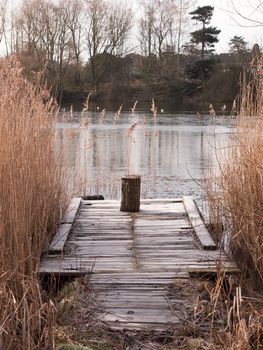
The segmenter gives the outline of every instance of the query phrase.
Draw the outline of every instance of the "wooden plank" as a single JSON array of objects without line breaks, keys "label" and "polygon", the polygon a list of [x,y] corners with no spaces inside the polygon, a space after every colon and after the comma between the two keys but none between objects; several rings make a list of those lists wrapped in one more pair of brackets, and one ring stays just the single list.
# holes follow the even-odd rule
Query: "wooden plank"
[{"label": "wooden plank", "polygon": [[74,239],[68,241],[72,243],[74,242],[77,245],[84,246],[81,244],[86,243],[85,246],[89,246],[91,242],[104,242],[105,244],[109,243],[112,245],[114,244],[111,244],[115,241],[124,241],[122,242],[130,241],[130,239],[131,237],[127,235],[122,237],[123,236],[106,236],[108,235],[101,236],[97,236],[91,235],[87,236],[83,235],[78,235],[80,236],[74,237]]},{"label": "wooden plank", "polygon": [[58,229],[47,251],[50,254],[60,254],[63,252],[67,239],[72,227],[72,224],[61,224]]},{"label": "wooden plank", "polygon": [[139,271],[134,270],[136,271],[129,271],[129,273],[123,272],[125,273],[112,273],[111,275],[107,274],[99,273],[101,274],[93,274],[92,273],[91,278],[107,278],[111,277],[113,278],[115,277],[120,279],[125,278],[147,277],[153,277],[158,278],[156,277],[162,278],[167,277],[178,278],[182,278],[189,277],[189,274],[183,271],[175,272],[177,273],[171,272],[165,272],[160,274],[155,272],[156,271],[151,271],[147,272],[138,270]]},{"label": "wooden plank", "polygon": [[[168,313],[169,315],[168,305],[167,303],[155,301],[132,301],[128,302],[124,300],[117,300],[115,301],[110,300],[103,302],[101,300],[99,304],[101,305],[101,306],[105,311],[106,312],[112,308],[124,308],[135,309],[144,308],[160,310],[165,310],[167,315]],[[155,313],[158,314],[158,312]]]},{"label": "wooden plank", "polygon": [[82,236],[86,237],[94,235],[94,236],[101,235],[110,235],[114,236],[117,235],[121,235],[121,237],[128,236],[128,237],[132,237],[132,231],[130,230],[121,230],[117,229],[115,230],[99,229],[99,230],[94,228],[92,229],[82,229],[75,225],[74,228],[74,237],[79,236],[81,237]]},{"label": "wooden plank", "polygon": [[175,231],[171,230],[167,231],[165,227],[161,229],[157,228],[156,232],[153,228],[152,231],[148,231],[150,230],[145,231],[145,229],[141,229],[139,230],[135,228],[134,232],[136,237],[140,239],[164,239],[162,240],[168,239],[172,239],[175,241],[183,241],[185,240],[193,242],[194,240],[192,234],[188,232],[189,231],[179,233]]},{"label": "wooden plank", "polygon": [[203,248],[207,250],[215,250],[218,248],[217,247],[211,236],[206,228],[206,227],[203,221],[200,216],[199,212],[194,201],[193,201],[192,197],[185,196],[183,199],[184,204],[189,217],[189,219],[198,238]]},{"label": "wooden plank", "polygon": [[149,211],[143,210],[145,211],[140,211],[140,214],[138,214],[137,213],[136,218],[144,218],[156,220],[158,217],[158,220],[175,219],[185,218],[187,215],[186,211],[182,212],[177,212],[177,213],[171,210],[172,211],[165,211],[164,208],[161,212],[162,208],[159,209],[156,209],[154,212],[153,210]]},{"label": "wooden plank", "polygon": [[[148,300],[148,297],[152,295],[155,296],[162,296],[162,298],[166,295],[166,291],[165,290],[162,286],[158,286],[156,289],[151,286],[152,285],[148,286],[147,283],[144,285],[143,281],[137,281],[137,284],[136,284],[132,286],[137,287],[139,288],[143,286],[145,289],[145,291],[142,295],[141,290],[136,291],[138,290],[134,289],[130,289],[131,284],[127,283],[114,283],[114,285],[118,287],[117,289],[113,288],[109,285],[105,286],[104,290],[102,289],[101,288],[100,283],[96,283],[98,282],[94,280],[89,280],[91,284],[95,288],[100,286],[100,290],[97,295],[105,295],[110,295],[113,297],[112,298],[121,296],[127,298],[128,296],[131,300],[134,296],[143,299],[143,298]],[[169,285],[169,281],[166,281],[167,285]]]},{"label": "wooden plank", "polygon": [[136,331],[145,331],[149,332],[153,331],[162,333],[165,332],[167,332],[171,327],[171,332],[174,328],[174,326],[172,324],[168,326],[167,324],[157,324],[137,323],[126,323],[123,325],[117,324],[113,322],[108,322],[107,325],[112,330],[118,331],[122,331],[127,330],[135,332]]},{"label": "wooden plank", "polygon": [[62,259],[52,259],[52,255],[45,258],[42,261],[43,264],[55,265],[68,266],[66,265],[72,266],[92,264],[101,265],[110,265],[119,266],[127,264],[127,268],[129,266],[128,265],[133,263],[133,258],[128,256],[129,257],[122,257],[121,259],[117,256],[118,257],[96,258],[92,258],[88,256],[80,256],[78,257],[66,256]]},{"label": "wooden plank", "polygon": [[[162,285],[154,286],[150,285],[136,284],[138,285],[132,284],[124,284],[126,285],[121,285],[121,288],[125,288],[126,293],[127,292],[135,292],[146,293],[150,291],[161,291],[163,292],[166,287]],[[120,285],[114,284],[116,285],[112,285],[94,284],[93,283],[90,285],[95,293],[100,292],[105,292],[110,290],[113,291],[118,291],[122,292],[122,289],[120,289]]]},{"label": "wooden plank", "polygon": [[185,213],[185,209],[182,201],[179,203],[170,203],[166,205],[162,203],[158,204],[150,204],[152,205],[141,203],[141,207],[140,212],[136,214],[136,217],[140,217],[145,215],[154,214],[159,216],[168,214],[171,215],[172,213],[177,214],[183,214]]},{"label": "wooden plank", "polygon": [[159,244],[160,243],[164,243],[165,245],[172,244],[170,245],[177,244],[181,244],[186,242],[188,243],[192,243],[193,240],[186,238],[177,239],[177,237],[163,237],[161,234],[160,236],[148,237],[146,238],[140,235],[136,235],[136,244],[139,243],[143,243],[143,242],[151,244],[151,243],[155,243]]},{"label": "wooden plank", "polygon": [[69,224],[73,224],[74,221],[79,208],[82,200],[81,197],[76,197],[78,198],[73,198],[70,203],[63,218],[62,217],[61,223],[64,224],[68,223]]},{"label": "wooden plank", "polygon": [[105,321],[106,322],[111,322],[124,324],[127,323],[146,323],[150,324],[155,323],[165,323],[163,324],[170,323],[179,323],[180,319],[174,315],[170,316],[164,316],[156,315],[154,318],[154,315],[126,315],[124,316],[120,315],[106,314],[101,320]]},{"label": "wooden plank", "polygon": [[162,308],[160,309],[159,307],[153,308],[143,308],[143,306],[140,308],[128,308],[124,306],[122,307],[107,307],[106,310],[109,313],[125,316],[126,315],[134,314],[135,315],[150,315],[157,316],[155,315],[168,316],[173,316],[172,312],[170,312],[167,310],[167,306],[166,304],[166,308]]},{"label": "wooden plank", "polygon": [[[177,248],[176,244],[166,244],[162,243],[160,244],[156,243],[152,243],[148,245],[146,244],[148,243],[145,243],[141,244],[136,244],[136,252],[148,251],[149,250],[158,251],[158,246],[160,250],[177,250]],[[197,248],[193,248],[192,250],[194,251],[198,251]]]},{"label": "wooden plank", "polygon": [[162,227],[162,229],[166,226],[171,228],[178,227],[191,227],[189,222],[188,219],[173,219],[173,221],[170,217],[169,220],[153,220],[149,219],[149,221],[145,216],[144,218],[136,219],[135,218],[135,222],[134,227],[140,227],[149,226],[155,229],[157,225],[158,226]]},{"label": "wooden plank", "polygon": [[104,247],[105,251],[109,251],[109,249],[113,248],[113,249],[118,246],[121,248],[126,248],[130,249],[132,246],[132,241],[128,239],[111,241],[91,241],[87,242],[85,239],[81,240],[82,239],[78,240],[70,241],[68,242],[71,243],[81,246],[85,244],[86,242],[87,247],[94,247],[92,248],[99,247]]},{"label": "wooden plank", "polygon": [[176,203],[181,202],[184,200],[181,198],[157,198],[153,199],[141,199],[141,203],[145,203],[143,204],[150,203],[148,204],[157,203]]},{"label": "wooden plank", "polygon": [[[129,279],[120,281],[122,285],[124,283],[129,285],[133,284],[135,285],[139,283],[143,284],[144,286],[149,285],[167,285],[174,282],[177,279],[173,278],[169,279],[165,278],[167,279],[141,279],[129,280]],[[110,279],[110,278],[107,280],[93,280],[92,279],[93,283],[100,284],[118,284],[119,286],[120,282],[116,279]]]},{"label": "wooden plank", "polygon": [[[178,269],[195,273],[200,272],[209,272],[209,273],[218,271],[218,265],[214,264],[206,265],[202,265],[197,263],[193,264],[192,263],[186,264],[181,264],[166,266],[162,266],[158,264],[143,264],[140,266],[141,270],[145,271],[150,270],[155,270],[156,272],[169,271],[178,271]],[[220,271],[224,272],[232,272],[234,273],[239,271],[239,270],[235,264],[227,263],[225,263],[220,265]]]},{"label": "wooden plank", "polygon": [[132,293],[127,293],[125,294],[121,293],[103,292],[99,292],[98,294],[97,292],[97,296],[102,302],[106,301],[110,302],[114,301],[118,302],[120,301],[130,303],[128,302],[136,303],[140,301],[143,303],[144,302],[153,302],[153,306],[155,302],[160,302],[167,305],[167,302],[165,298],[164,293],[163,294],[157,293],[158,294],[151,293],[147,293],[142,295],[138,295],[138,292]]},{"label": "wooden plank", "polygon": [[88,273],[95,272],[111,273],[118,272],[122,272],[126,271],[127,272],[132,271],[134,267],[132,265],[114,266],[100,266],[91,264],[87,264],[83,265],[83,264],[68,265],[62,266],[64,265],[56,265],[42,264],[39,269],[39,274],[44,275],[84,275]]}]

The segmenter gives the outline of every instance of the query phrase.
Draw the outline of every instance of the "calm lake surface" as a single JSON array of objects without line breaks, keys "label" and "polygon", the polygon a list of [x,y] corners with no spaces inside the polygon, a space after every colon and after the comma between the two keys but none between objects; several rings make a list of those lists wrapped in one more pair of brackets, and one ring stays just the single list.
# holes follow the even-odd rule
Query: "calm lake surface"
[{"label": "calm lake surface", "polygon": [[[102,194],[107,199],[120,199],[120,178],[126,173],[142,175],[142,198],[165,198],[178,197],[184,195],[192,195],[200,202],[204,196],[204,192],[201,186],[204,180],[208,175],[208,170],[211,166],[218,168],[217,157],[221,157],[220,150],[226,146],[231,127],[232,118],[224,116],[211,117],[210,115],[170,114],[161,114],[154,118],[152,114],[136,113],[122,113],[118,118],[114,113],[106,112],[104,118],[98,113],[91,113],[81,116],[80,112],[75,114],[65,122],[61,119],[57,127],[66,135],[69,158],[69,166],[73,173],[81,173],[84,179],[82,191],[87,195],[92,194]],[[134,126],[131,132],[131,127],[135,122]]]}]

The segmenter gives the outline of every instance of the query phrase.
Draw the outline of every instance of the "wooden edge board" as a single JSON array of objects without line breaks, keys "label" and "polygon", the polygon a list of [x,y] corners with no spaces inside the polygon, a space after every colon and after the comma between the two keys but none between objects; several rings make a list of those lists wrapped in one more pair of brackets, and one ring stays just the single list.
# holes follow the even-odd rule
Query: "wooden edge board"
[{"label": "wooden edge board", "polygon": [[72,199],[66,211],[66,212],[61,221],[61,224],[73,224],[74,221],[77,213],[79,209],[82,199],[81,197],[76,197]]},{"label": "wooden edge board", "polygon": [[197,237],[201,244],[203,248],[203,249],[210,250],[216,250],[217,248],[216,244],[215,243],[207,229],[200,215],[197,207],[192,197],[188,196],[184,196],[183,198],[183,202],[186,210],[188,214],[189,219]]},{"label": "wooden edge board", "polygon": [[47,250],[48,253],[53,254],[60,254],[62,253],[69,234],[72,228],[73,223],[81,203],[82,198],[81,200],[80,196],[72,199],[69,205],[58,229],[57,230],[55,235],[48,249]]},{"label": "wooden edge board", "polygon": [[52,241],[47,251],[47,253],[52,254],[60,254],[63,252],[65,244],[72,227],[72,224],[61,224],[56,232],[55,236],[54,236]]}]

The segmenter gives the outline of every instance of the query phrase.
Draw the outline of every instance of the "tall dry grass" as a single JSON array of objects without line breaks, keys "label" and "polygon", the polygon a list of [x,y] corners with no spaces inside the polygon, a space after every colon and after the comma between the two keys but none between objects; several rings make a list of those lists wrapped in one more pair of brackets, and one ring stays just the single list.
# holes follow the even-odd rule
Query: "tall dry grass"
[{"label": "tall dry grass", "polygon": [[52,326],[54,309],[50,300],[44,300],[38,280],[37,272],[41,254],[55,229],[66,201],[65,188],[66,179],[60,147],[56,143],[56,108],[49,96],[48,92],[41,88],[38,80],[33,84],[28,82],[23,75],[23,71],[15,57],[0,62],[0,179],[0,289],[0,340],[4,345],[4,349],[38,349],[43,345],[52,343]]},{"label": "tall dry grass", "polygon": [[255,287],[263,287],[263,107],[262,103],[263,91],[263,76],[261,70],[258,70],[249,82],[244,81],[243,84],[240,105],[240,112],[236,122],[236,126],[231,134],[228,147],[225,150],[223,159],[219,160],[220,171],[218,176],[214,176],[213,180],[212,187],[208,192],[210,205],[210,213],[213,222],[218,223],[217,227],[221,228],[223,223],[226,234],[223,238],[227,239],[230,250],[238,262],[245,277],[248,284],[249,279]]}]

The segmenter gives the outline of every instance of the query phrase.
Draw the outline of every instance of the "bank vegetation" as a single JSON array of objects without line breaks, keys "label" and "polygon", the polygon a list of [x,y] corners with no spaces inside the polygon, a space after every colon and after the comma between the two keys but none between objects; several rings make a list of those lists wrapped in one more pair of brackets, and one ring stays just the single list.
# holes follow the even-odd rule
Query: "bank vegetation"
[{"label": "bank vegetation", "polygon": [[39,80],[36,76],[34,84],[27,81],[24,76],[21,66],[16,58],[12,57],[0,62],[0,144],[0,216],[0,336],[0,348],[5,350],[34,349],[40,349],[42,345],[47,344],[52,345],[54,305],[47,295],[42,291],[38,277],[38,269],[41,255],[50,240],[59,222],[61,214],[67,202],[67,176],[63,166],[63,150],[56,142],[56,116],[57,108],[47,90],[39,85]]}]

